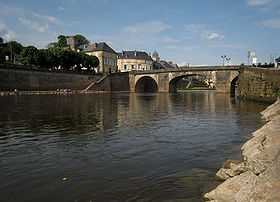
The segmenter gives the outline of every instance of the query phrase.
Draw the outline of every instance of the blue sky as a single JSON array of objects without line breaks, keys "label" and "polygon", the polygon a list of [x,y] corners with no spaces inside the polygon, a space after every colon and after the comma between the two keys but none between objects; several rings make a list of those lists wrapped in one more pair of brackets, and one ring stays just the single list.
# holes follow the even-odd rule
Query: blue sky
[{"label": "blue sky", "polygon": [[247,50],[256,51],[259,60],[263,62],[270,62],[270,56],[280,56],[279,40],[280,32],[280,0],[154,0],[50,0],[43,1],[33,0],[0,0],[0,35],[7,40],[17,40],[26,45],[34,44],[38,47],[44,47],[50,42],[55,41],[59,34],[71,35],[77,33],[82,34],[93,42],[104,41],[109,43],[116,51],[127,50],[143,50],[149,52],[158,51],[163,59],[172,60],[179,64],[221,64],[221,55],[227,55],[232,58],[232,63],[239,64],[247,61]]}]

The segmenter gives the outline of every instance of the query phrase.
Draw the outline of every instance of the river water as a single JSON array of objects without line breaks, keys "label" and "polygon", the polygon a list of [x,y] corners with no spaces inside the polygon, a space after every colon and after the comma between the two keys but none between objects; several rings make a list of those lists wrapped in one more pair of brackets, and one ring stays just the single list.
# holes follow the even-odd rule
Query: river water
[{"label": "river water", "polygon": [[202,194],[215,184],[214,175],[225,159],[240,158],[240,145],[250,137],[250,133],[263,124],[258,112],[264,109],[265,105],[259,103],[239,101],[226,95],[208,91],[171,94],[126,94],[122,93],[61,96],[52,95],[30,96],[0,96],[0,202],[48,202],[53,201],[68,202],[166,202],[201,201]]}]

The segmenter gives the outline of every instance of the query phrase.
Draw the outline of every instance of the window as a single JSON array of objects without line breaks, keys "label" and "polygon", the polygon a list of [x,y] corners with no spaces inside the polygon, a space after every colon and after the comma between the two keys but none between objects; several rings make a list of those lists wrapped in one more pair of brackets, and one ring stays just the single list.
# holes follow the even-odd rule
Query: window
[{"label": "window", "polygon": [[134,65],[131,65],[132,71],[134,69]]},{"label": "window", "polygon": [[141,64],[139,64],[138,67],[139,70],[141,70]]},{"label": "window", "polygon": [[127,65],[125,63],[124,68],[124,70],[127,70]]}]

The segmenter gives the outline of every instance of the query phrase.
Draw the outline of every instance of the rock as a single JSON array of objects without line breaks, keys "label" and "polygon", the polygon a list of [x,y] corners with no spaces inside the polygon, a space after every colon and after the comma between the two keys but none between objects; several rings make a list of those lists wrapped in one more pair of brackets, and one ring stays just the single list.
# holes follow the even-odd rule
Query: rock
[{"label": "rock", "polygon": [[214,202],[276,202],[280,202],[280,123],[280,101],[279,100],[261,113],[268,122],[260,129],[253,133],[253,137],[242,146],[242,152],[243,162],[230,161],[226,161],[223,167],[218,171],[217,176],[221,179],[226,180],[226,181],[213,190],[205,195],[206,200]]},{"label": "rock", "polygon": [[226,160],[223,165],[223,168],[227,169],[231,168],[232,164],[236,164],[235,165],[242,163],[241,162],[240,160]]},{"label": "rock", "polygon": [[279,97],[275,103],[271,105],[266,109],[262,112],[261,113],[264,119],[266,119],[268,121],[272,120],[275,115],[279,115],[280,113],[280,99]]},{"label": "rock", "polygon": [[229,173],[228,172],[229,169],[226,169],[222,168],[216,173],[216,177],[221,180],[226,180],[230,178],[231,177]]},{"label": "rock", "polygon": [[254,138],[253,138],[246,143],[245,144],[242,148],[242,154],[247,166],[256,174],[259,174],[263,172],[269,167],[271,166],[275,159],[277,154],[280,152],[280,116],[275,116],[275,118],[260,129],[254,133]]},{"label": "rock", "polygon": [[217,178],[222,180],[226,180],[233,177],[238,175],[246,171],[247,169],[244,163],[245,162],[236,161],[234,162],[228,162],[217,172],[216,176]]},{"label": "rock", "polygon": [[242,174],[229,179],[212,191],[206,194],[205,193],[205,198],[211,201],[212,200],[219,202],[234,202],[239,201],[240,200],[236,200],[236,196],[238,192],[243,191],[244,192],[243,188],[246,187],[247,191],[245,191],[249,194],[256,181],[256,175],[253,173],[249,171],[242,173]]}]

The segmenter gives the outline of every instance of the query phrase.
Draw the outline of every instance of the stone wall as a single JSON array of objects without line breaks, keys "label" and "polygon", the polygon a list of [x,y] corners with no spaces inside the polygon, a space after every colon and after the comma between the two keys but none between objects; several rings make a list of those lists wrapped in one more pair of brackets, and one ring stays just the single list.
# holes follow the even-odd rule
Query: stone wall
[{"label": "stone wall", "polygon": [[271,69],[251,68],[242,68],[241,71],[239,79],[239,87],[238,85],[239,96],[242,98],[259,101],[272,102],[276,101],[276,93],[279,92],[280,88],[280,70]]},{"label": "stone wall", "polygon": [[0,91],[10,91],[15,89],[27,91],[50,91],[59,89],[63,89],[82,90],[88,86],[88,85],[96,80],[100,79],[101,75],[88,75],[68,73],[57,73],[45,71],[32,70],[16,68],[9,68],[4,66],[0,66]]},{"label": "stone wall", "polygon": [[115,74],[111,74],[103,78],[90,88],[89,91],[97,91],[112,92],[116,91],[123,92],[128,92],[130,91],[129,78],[129,73],[113,73]]}]

